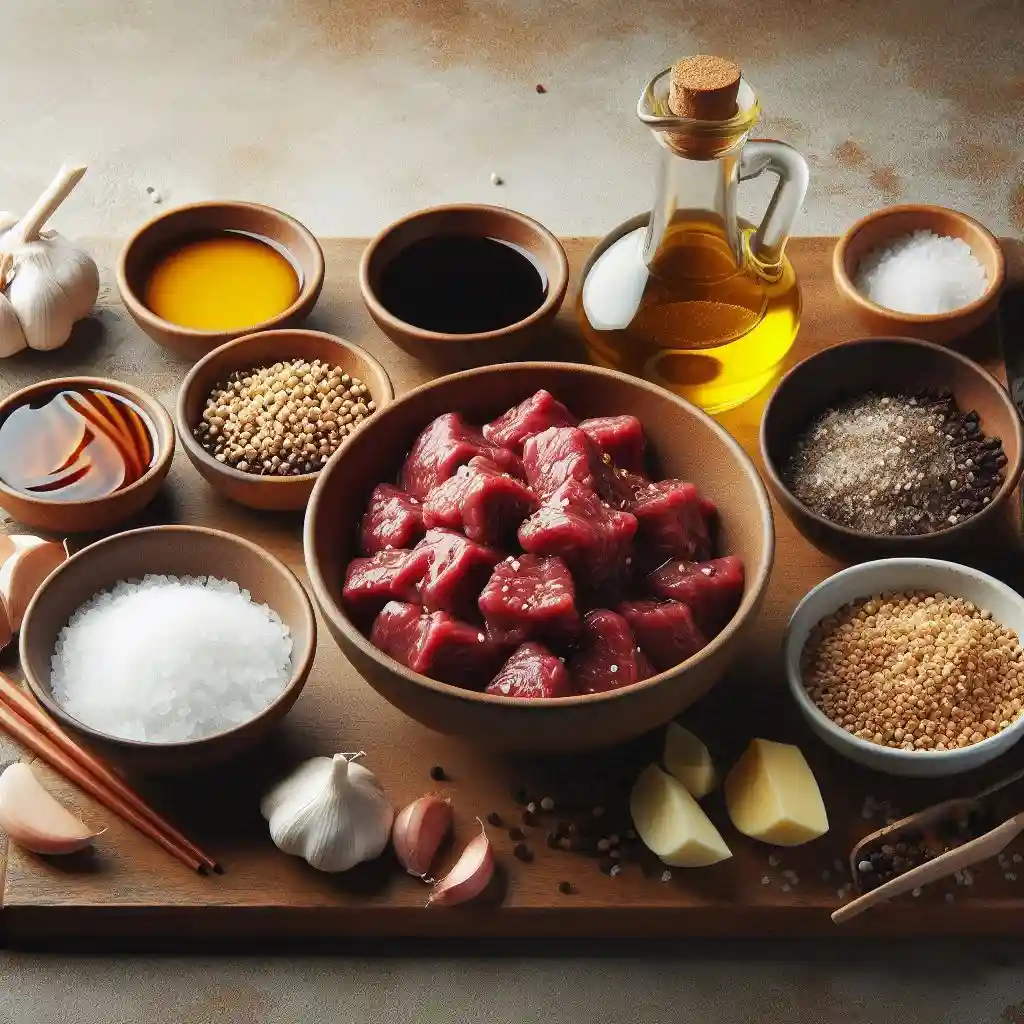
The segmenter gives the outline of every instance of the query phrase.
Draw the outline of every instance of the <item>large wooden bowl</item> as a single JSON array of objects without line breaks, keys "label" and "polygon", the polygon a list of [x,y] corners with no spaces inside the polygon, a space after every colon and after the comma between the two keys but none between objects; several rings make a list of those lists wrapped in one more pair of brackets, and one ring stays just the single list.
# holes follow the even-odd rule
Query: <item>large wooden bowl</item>
[{"label": "large wooden bowl", "polygon": [[[850,562],[902,555],[929,556],[967,551],[998,522],[1020,479],[1024,461],[1024,432],[1019,415],[1006,389],[978,364],[949,348],[924,341],[905,338],[869,338],[830,347],[801,362],[781,380],[764,411],[761,423],[760,444],[768,484],[776,501],[798,529],[815,546],[842,561]],[[1002,486],[982,511],[950,527],[928,534],[908,536],[880,536],[846,528],[817,515],[795,497],[784,481],[785,463],[798,436],[815,417],[834,404],[870,391],[914,393],[923,390],[951,390],[961,411],[977,411],[984,435],[1001,438],[1007,462]]]},{"label": "large wooden bowl", "polygon": [[[383,697],[412,718],[439,732],[463,736],[494,749],[553,752],[615,744],[654,728],[692,704],[723,676],[754,622],[766,589],[774,553],[773,520],[768,496],[752,462],[730,435],[703,412],[657,386],[613,371],[575,364],[521,363],[455,373],[416,389],[378,414],[322,470],[308,506],[304,532],[305,560],[315,599],[332,634],[352,664]],[[340,601],[345,566],[354,553],[357,525],[374,485],[394,479],[416,435],[436,416],[456,409],[470,421],[485,422],[540,388],[549,390],[581,418],[618,413],[641,417],[662,474],[691,480],[720,507],[720,551],[740,555],[746,567],[746,589],[739,610],[724,631],[703,650],[683,664],[633,686],[608,693],[535,701],[505,698],[448,685],[414,673],[376,649],[348,617]]]},{"label": "large wooden bowl", "polygon": [[394,396],[393,384],[384,367],[362,347],[330,334],[302,329],[284,329],[248,335],[219,347],[195,364],[184,379],[180,388],[175,414],[177,432],[186,455],[203,478],[226,497],[248,507],[274,511],[297,510],[305,507],[318,474],[312,473],[286,477],[264,476],[241,471],[218,461],[195,438],[193,431],[200,421],[210,393],[234,371],[252,369],[291,359],[316,360],[338,367],[365,383],[378,410],[390,403]]},{"label": "large wooden bowl", "polygon": [[[128,769],[161,774],[185,773],[223,762],[256,745],[282,720],[297,700],[311,669],[316,646],[316,621],[308,596],[297,578],[282,562],[248,540],[216,530],[184,526],[158,526],[123,532],[84,548],[55,571],[38,591],[27,610],[20,634],[20,659],[27,684],[43,707],[67,729],[102,754]],[[269,707],[241,726],[201,739],[178,742],[146,742],[119,738],[91,727],[72,717],[56,700],[51,689],[51,659],[58,636],[74,612],[97,593],[125,580],[138,579],[150,573],[183,576],[212,576],[233,581],[276,612],[290,631],[293,641],[291,674],[281,695]]]}]

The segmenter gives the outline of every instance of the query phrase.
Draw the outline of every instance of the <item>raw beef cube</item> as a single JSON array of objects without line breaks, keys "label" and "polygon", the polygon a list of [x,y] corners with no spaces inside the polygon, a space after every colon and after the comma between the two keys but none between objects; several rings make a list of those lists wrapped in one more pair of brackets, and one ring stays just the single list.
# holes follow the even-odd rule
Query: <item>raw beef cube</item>
[{"label": "raw beef cube", "polygon": [[434,420],[418,437],[404,463],[400,475],[400,485],[415,498],[424,499],[432,489],[452,476],[460,465],[466,464],[476,455],[486,456],[507,472],[523,477],[522,465],[516,454],[488,442],[479,430],[465,423],[459,413],[447,413]]},{"label": "raw beef cube", "polygon": [[526,554],[499,562],[479,598],[479,607],[484,616],[489,635],[498,640],[519,643],[534,637],[569,640],[579,632],[579,619],[572,576],[561,558]]},{"label": "raw beef cube", "polygon": [[609,457],[616,467],[640,474],[644,473],[644,458],[645,438],[641,422],[638,418],[630,415],[620,415],[586,419],[578,425],[602,452]]},{"label": "raw beef cube", "polygon": [[370,639],[377,648],[414,671],[438,680],[457,685],[479,688],[486,684],[505,655],[506,649],[490,640],[476,627],[460,621],[441,611],[429,613],[418,605],[395,601],[385,605],[374,623]]},{"label": "raw beef cube", "polygon": [[655,482],[645,482],[635,487],[632,500],[626,506],[638,520],[636,544],[638,554],[642,554],[648,567],[655,566],[670,558],[703,561],[711,555],[711,542],[704,502],[693,484],[674,479],[667,479]]},{"label": "raw beef cube", "polygon": [[621,615],[606,609],[590,611],[584,618],[578,649],[570,664],[570,669],[579,693],[597,693],[616,689],[633,684],[654,674],[653,668],[637,644],[629,624]]},{"label": "raw beef cube", "polygon": [[520,646],[509,659],[486,689],[488,694],[531,699],[572,696],[575,692],[569,675],[563,662],[540,644],[530,642]]},{"label": "raw beef cube", "polygon": [[520,544],[528,552],[562,557],[579,580],[598,589],[620,578],[627,564],[638,522],[632,514],[611,508],[602,501],[593,490],[574,479],[568,479],[560,486],[542,507],[523,523],[518,532]]},{"label": "raw beef cube", "polygon": [[417,600],[417,586],[425,574],[429,564],[429,554],[418,547],[411,550],[400,549],[382,550],[370,557],[353,559],[347,567],[342,597],[347,607],[358,618],[371,619],[389,601]]},{"label": "raw beef cube", "polygon": [[627,602],[619,606],[618,611],[629,624],[641,649],[657,671],[664,671],[686,660],[706,645],[707,641],[695,623],[689,606],[679,601],[644,601]]},{"label": "raw beef cube", "polygon": [[419,599],[428,611],[445,611],[465,619],[479,618],[477,600],[495,565],[502,557],[500,552],[470,540],[460,534],[440,529],[431,529],[427,533],[414,550],[427,553],[428,559],[426,570],[419,583]]},{"label": "raw beef cube", "polygon": [[482,433],[488,441],[520,453],[525,439],[553,427],[575,427],[577,422],[567,408],[547,391],[542,389],[482,428]]},{"label": "raw beef cube", "polygon": [[553,427],[526,439],[523,448],[523,463],[527,481],[530,487],[541,499],[545,499],[567,480],[573,479],[591,488],[595,487],[603,466],[599,452],[583,431],[573,427]]},{"label": "raw beef cube", "polygon": [[521,480],[506,473],[489,459],[477,456],[456,471],[455,475],[431,491],[423,506],[424,523],[428,527],[444,527],[463,530],[470,539],[489,544],[500,544],[513,537],[519,525],[537,506],[536,498]]},{"label": "raw beef cube", "polygon": [[374,489],[366,512],[361,520],[360,531],[361,548],[364,554],[371,555],[388,548],[411,548],[424,534],[423,510],[419,500],[390,484],[381,484]]},{"label": "raw beef cube", "polygon": [[649,591],[658,596],[682,601],[690,607],[695,621],[706,637],[712,638],[726,625],[741,603],[744,587],[744,569],[742,561],[737,556],[727,556],[713,560],[700,562],[674,560],[666,563],[646,577]]}]

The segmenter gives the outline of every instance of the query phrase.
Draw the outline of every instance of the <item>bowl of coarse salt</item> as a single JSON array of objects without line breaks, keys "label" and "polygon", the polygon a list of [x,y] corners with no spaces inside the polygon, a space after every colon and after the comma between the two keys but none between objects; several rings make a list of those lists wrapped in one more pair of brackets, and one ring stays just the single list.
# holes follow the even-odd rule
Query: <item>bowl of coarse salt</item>
[{"label": "bowl of coarse salt", "polygon": [[996,310],[1005,279],[1005,259],[997,239],[983,225],[967,215],[944,207],[914,204],[882,208],[856,222],[839,241],[833,253],[833,277],[841,298],[869,333],[910,336],[941,343],[960,339],[982,325]]},{"label": "bowl of coarse salt", "polygon": [[90,545],[70,558],[43,583],[26,612],[20,635],[20,656],[26,682],[39,702],[63,727],[126,769],[165,774],[189,772],[225,761],[256,745],[283,719],[297,699],[311,670],[316,644],[316,619],[304,587],[285,564],[252,542],[221,531],[185,526],[157,526],[125,532]]}]

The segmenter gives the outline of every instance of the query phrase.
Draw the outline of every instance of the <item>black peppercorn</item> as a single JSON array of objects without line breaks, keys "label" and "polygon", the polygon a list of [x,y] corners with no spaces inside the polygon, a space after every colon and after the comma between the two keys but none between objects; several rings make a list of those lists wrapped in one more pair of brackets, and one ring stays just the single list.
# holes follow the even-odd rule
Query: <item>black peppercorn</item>
[{"label": "black peppercorn", "polygon": [[510,839],[514,841],[519,841],[525,839],[525,833],[519,827],[512,827],[508,833]]},{"label": "black peppercorn", "polygon": [[567,895],[573,893],[573,886],[567,881],[561,881],[558,886],[558,891],[563,894]]},{"label": "black peppercorn", "polygon": [[446,779],[446,774],[444,768],[439,765],[434,765],[430,770],[430,777],[435,781],[442,781]]},{"label": "black peppercorn", "polygon": [[529,847],[524,843],[520,842],[515,847],[513,851],[515,857],[519,860],[525,863],[530,863],[533,859],[533,854]]},{"label": "black peppercorn", "polygon": [[498,827],[502,826],[503,822],[499,812],[493,811],[487,815],[487,821],[493,826]]}]

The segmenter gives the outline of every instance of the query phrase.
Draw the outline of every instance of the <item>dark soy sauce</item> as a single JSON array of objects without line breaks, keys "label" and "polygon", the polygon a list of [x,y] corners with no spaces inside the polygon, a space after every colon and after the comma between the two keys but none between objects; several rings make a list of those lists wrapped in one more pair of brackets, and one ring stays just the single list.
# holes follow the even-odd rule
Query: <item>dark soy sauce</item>
[{"label": "dark soy sauce", "polygon": [[544,303],[547,287],[546,276],[525,251],[512,243],[488,237],[463,234],[450,234],[430,237],[414,242],[396,255],[381,273],[378,290],[381,303],[394,316],[413,326],[439,333],[458,334],[484,333],[512,325],[534,313]]}]

